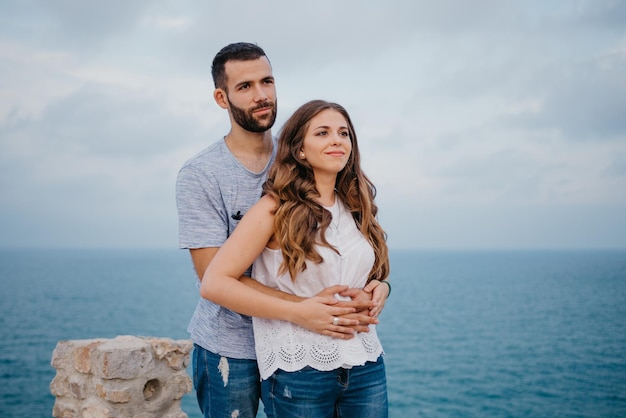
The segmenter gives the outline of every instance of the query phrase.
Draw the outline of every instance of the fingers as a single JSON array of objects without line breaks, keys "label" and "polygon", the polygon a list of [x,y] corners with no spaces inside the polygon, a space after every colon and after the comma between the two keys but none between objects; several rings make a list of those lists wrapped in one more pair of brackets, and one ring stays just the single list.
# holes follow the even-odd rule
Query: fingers
[{"label": "fingers", "polygon": [[378,323],[378,319],[374,316],[370,315],[370,307],[375,304],[368,304],[365,308],[358,311],[353,307],[349,306],[345,306],[343,301],[339,304],[331,304],[329,299],[337,301],[335,298],[330,298],[323,296],[318,296],[302,301],[297,311],[298,315],[293,322],[312,331],[335,338],[346,339],[352,339],[357,332],[369,332],[369,325]]},{"label": "fingers", "polygon": [[[351,307],[342,307],[334,306],[329,309],[328,313],[333,316],[340,317],[346,315],[351,314],[356,312],[355,308]],[[350,325],[352,324],[347,324]]]},{"label": "fingers", "polygon": [[377,280],[372,280],[362,289],[366,292],[369,293],[371,292],[377,287],[382,284]]},{"label": "fingers", "polygon": [[319,295],[310,298],[307,300],[311,303],[317,303],[327,305],[335,305],[340,302],[339,300],[332,296],[325,296],[321,295],[317,294]]},{"label": "fingers", "polygon": [[349,307],[354,308],[355,311],[369,310],[377,306],[378,302],[369,300],[365,301],[361,300],[352,300],[350,301],[340,301],[334,305],[337,307]]},{"label": "fingers", "polygon": [[379,302],[373,297],[374,293],[366,293],[363,289],[353,288],[348,288],[340,294],[350,298],[350,301],[344,301],[339,304],[341,306],[351,306],[355,307],[357,311],[364,310],[368,310],[374,308]]},{"label": "fingers", "polygon": [[385,304],[385,300],[383,298],[380,303],[376,304],[369,312],[369,315],[374,317],[378,317],[380,313],[381,313],[383,309]]},{"label": "fingers", "polygon": [[372,293],[372,299],[377,302],[377,305],[370,310],[370,315],[376,317],[381,313],[384,307],[388,294],[388,290],[386,285],[381,285],[381,283],[373,279],[370,283],[377,283]]},{"label": "fingers", "polygon": [[378,319],[365,314],[353,313],[355,314],[348,314],[341,317],[334,316],[331,326],[329,326],[329,333],[325,334],[330,336],[330,333],[337,334],[341,334],[345,337],[347,335],[351,338],[356,332],[369,332],[369,324],[378,324]]},{"label": "fingers", "polygon": [[354,325],[355,320],[342,317],[334,316],[333,319],[332,324],[327,331],[329,336],[331,334],[335,335],[339,335],[343,338],[348,339],[353,337],[356,332],[354,327],[360,325]]},{"label": "fingers", "polygon": [[356,288],[348,288],[344,290],[339,293],[343,296],[346,296],[352,298],[358,297],[363,290]]},{"label": "fingers", "polygon": [[370,331],[370,329],[368,325],[358,325],[351,328],[358,333],[366,333]]},{"label": "fingers", "polygon": [[369,315],[372,317],[373,317],[377,318],[382,311],[383,306],[377,306],[375,307],[369,311]]},{"label": "fingers", "polygon": [[341,318],[340,324],[344,324],[344,320],[356,321],[358,323],[354,325],[364,325],[366,326],[371,325],[375,325],[379,323],[379,320],[375,317],[368,314],[370,313],[354,313],[345,315]]},{"label": "fingers", "polygon": [[341,293],[345,291],[348,287],[349,286],[341,285],[335,285],[330,287],[326,288],[317,294],[317,296],[332,296],[337,293]]}]

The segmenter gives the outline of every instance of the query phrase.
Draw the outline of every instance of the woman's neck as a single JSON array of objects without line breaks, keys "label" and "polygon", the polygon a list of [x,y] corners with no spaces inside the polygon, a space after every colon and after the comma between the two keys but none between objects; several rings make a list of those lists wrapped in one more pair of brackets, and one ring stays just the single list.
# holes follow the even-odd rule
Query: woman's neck
[{"label": "woman's neck", "polygon": [[316,188],[320,196],[318,200],[321,205],[329,207],[334,205],[336,196],[335,189],[335,182],[336,176],[333,176],[332,182],[330,178],[325,181],[316,181]]}]

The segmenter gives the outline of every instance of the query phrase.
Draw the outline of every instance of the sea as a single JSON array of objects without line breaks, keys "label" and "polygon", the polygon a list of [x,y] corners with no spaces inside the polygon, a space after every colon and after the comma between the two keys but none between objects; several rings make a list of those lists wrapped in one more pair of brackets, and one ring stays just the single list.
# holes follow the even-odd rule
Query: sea
[{"label": "sea", "polygon": [[[379,333],[385,352],[391,417],[626,417],[626,250],[443,251],[391,251],[391,281],[393,289],[380,318]],[[145,250],[83,250],[0,249],[0,417],[51,417],[54,401],[49,386],[56,372],[49,363],[57,342],[70,339],[112,338],[121,334],[189,339],[186,328],[198,298],[189,253],[175,249]],[[182,399],[182,409],[192,418],[201,417],[192,392]]]}]

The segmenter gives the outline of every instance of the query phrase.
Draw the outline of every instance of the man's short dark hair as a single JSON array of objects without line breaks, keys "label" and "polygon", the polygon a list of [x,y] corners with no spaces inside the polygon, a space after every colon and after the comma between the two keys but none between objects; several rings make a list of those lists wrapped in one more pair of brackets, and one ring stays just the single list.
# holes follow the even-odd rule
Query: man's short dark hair
[{"label": "man's short dark hair", "polygon": [[221,88],[226,90],[227,86],[227,77],[225,71],[225,66],[226,62],[236,60],[240,61],[255,60],[266,55],[262,48],[252,43],[241,42],[230,44],[221,49],[216,55],[212,64],[212,75],[214,82],[215,88]]}]

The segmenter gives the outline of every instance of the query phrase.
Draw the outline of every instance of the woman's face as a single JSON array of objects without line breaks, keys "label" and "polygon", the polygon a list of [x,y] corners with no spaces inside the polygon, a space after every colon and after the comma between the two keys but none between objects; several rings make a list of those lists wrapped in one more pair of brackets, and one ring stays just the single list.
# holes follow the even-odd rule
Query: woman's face
[{"label": "woman's face", "polygon": [[333,109],[326,109],[321,112],[311,119],[305,135],[301,152],[300,157],[308,162],[313,169],[315,175],[335,175],[341,171],[347,163],[351,153],[352,147],[348,124],[345,118],[337,111]]}]

